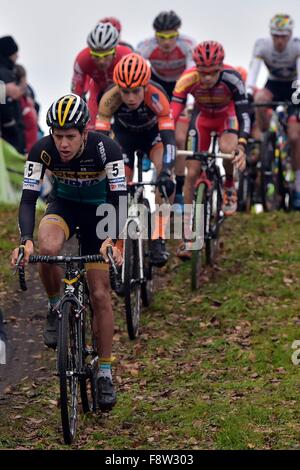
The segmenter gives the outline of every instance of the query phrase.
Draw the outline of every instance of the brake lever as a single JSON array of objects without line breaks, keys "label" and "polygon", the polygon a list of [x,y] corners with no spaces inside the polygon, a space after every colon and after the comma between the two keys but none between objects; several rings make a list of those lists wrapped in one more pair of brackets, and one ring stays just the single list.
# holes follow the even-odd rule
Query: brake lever
[{"label": "brake lever", "polygon": [[119,274],[118,273],[118,271],[113,258],[113,251],[111,246],[108,246],[107,251],[107,255],[109,259],[110,263],[115,275]]},{"label": "brake lever", "polygon": [[[24,251],[25,247],[24,245],[20,245],[19,248],[19,254],[16,262],[14,272],[13,270],[13,275],[15,275],[22,266],[20,264],[22,260],[24,257]],[[23,267],[24,269],[24,266]]]}]

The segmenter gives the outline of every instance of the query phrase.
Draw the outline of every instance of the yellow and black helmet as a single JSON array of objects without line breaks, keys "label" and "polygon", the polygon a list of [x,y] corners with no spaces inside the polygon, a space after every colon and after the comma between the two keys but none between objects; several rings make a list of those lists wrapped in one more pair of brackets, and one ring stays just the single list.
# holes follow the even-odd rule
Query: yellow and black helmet
[{"label": "yellow and black helmet", "polygon": [[90,118],[88,109],[86,104],[84,100],[79,96],[75,94],[70,93],[61,97],[55,101],[50,107],[47,113],[46,121],[48,126],[54,128],[68,129],[72,128],[76,128],[81,131],[85,128]]}]

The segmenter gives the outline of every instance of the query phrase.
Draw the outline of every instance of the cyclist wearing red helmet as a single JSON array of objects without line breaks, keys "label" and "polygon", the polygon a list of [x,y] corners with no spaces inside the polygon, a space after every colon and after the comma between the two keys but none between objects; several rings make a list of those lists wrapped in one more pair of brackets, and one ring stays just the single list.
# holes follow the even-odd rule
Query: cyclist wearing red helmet
[{"label": "cyclist wearing red helmet", "polygon": [[[157,180],[159,191],[156,192],[156,204],[161,204],[161,198],[162,186],[166,189],[167,195],[172,199],[175,187],[172,177],[172,169],[174,165],[176,149],[175,144],[174,122],[170,114],[170,104],[164,90],[157,84],[150,81],[151,70],[146,60],[140,55],[133,53],[122,58],[114,70],[114,78],[115,86],[106,92],[101,99],[99,106],[99,113],[96,125],[96,130],[107,132],[111,131],[111,118],[115,118],[112,127],[116,139],[122,147],[127,179],[132,180],[134,161],[134,152],[139,149],[147,154],[155,166],[158,176]],[[152,235],[151,258],[153,264],[160,267],[166,263],[168,256],[165,245],[165,230],[169,219],[157,212],[154,230]]]},{"label": "cyclist wearing red helmet", "polygon": [[[122,27],[121,22],[115,17],[105,17],[99,20],[100,23],[110,23],[116,28],[119,33],[119,35],[121,35]],[[132,50],[133,53],[134,49],[130,43],[125,42],[119,38],[119,43],[117,44],[128,47]]]},{"label": "cyclist wearing red helmet", "polygon": [[110,23],[98,23],[88,36],[87,41],[88,47],[82,50],[77,56],[74,65],[74,69],[72,81],[72,92],[82,97],[87,90],[88,85],[89,96],[88,105],[90,116],[89,130],[94,128],[100,98],[108,86],[112,84],[113,69],[117,62],[125,55],[131,52],[131,48],[117,44],[119,41],[119,31]]},{"label": "cyclist wearing red helmet", "polygon": [[[155,31],[155,37],[140,42],[137,46],[137,51],[150,62],[152,70],[152,80],[161,85],[167,91],[170,101],[176,82],[185,69],[193,66],[192,53],[196,42],[187,36],[180,33],[181,20],[174,11],[161,11],[155,18],[153,22],[153,27]],[[185,161],[185,157],[177,157],[175,165],[176,179],[176,193],[175,202],[183,205],[182,189],[184,183]],[[188,119],[186,114],[182,114],[176,125],[176,140],[177,148],[184,149],[188,126]]]},{"label": "cyclist wearing red helmet", "polygon": [[[227,153],[238,152],[233,161],[237,168],[243,170],[245,166],[245,149],[250,129],[250,120],[248,112],[248,102],[246,97],[244,84],[239,73],[223,64],[224,58],[224,50],[221,44],[214,41],[205,41],[196,46],[193,56],[196,66],[185,71],[177,82],[174,91],[171,105],[175,123],[184,107],[188,93],[193,95],[195,99],[195,104],[188,135],[188,145],[190,149],[204,151],[208,150],[210,143],[212,130],[221,135],[219,143],[221,151]],[[224,161],[226,176],[223,206],[224,215],[231,215],[235,212],[237,205],[237,197],[233,179],[233,166],[231,162]],[[193,188],[201,170],[201,164],[196,161],[187,161],[187,174],[184,187],[184,204],[193,204]],[[190,214],[186,214],[186,226],[189,226]],[[187,252],[182,245],[183,258]]]}]

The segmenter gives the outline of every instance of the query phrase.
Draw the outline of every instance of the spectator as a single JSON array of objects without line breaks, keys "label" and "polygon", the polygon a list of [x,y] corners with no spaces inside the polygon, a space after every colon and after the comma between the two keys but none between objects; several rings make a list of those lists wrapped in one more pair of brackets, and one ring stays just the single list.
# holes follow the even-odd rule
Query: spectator
[{"label": "spectator", "polygon": [[[20,153],[24,153],[24,136],[21,111],[20,103],[14,98],[7,93],[5,104],[0,105],[1,111],[1,133],[3,138],[14,146]],[[18,57],[18,47],[14,39],[10,36],[5,36],[0,38],[0,78],[6,85],[12,89],[11,85],[16,83],[15,71],[14,70],[16,61]]]},{"label": "spectator", "polygon": [[34,95],[32,90],[29,86],[27,82],[27,77],[25,68],[22,65],[18,64],[15,67],[16,80],[18,84],[22,90],[22,96],[18,99],[21,106],[22,118],[24,127],[25,145],[25,150],[27,154],[30,151],[33,145],[37,142],[38,138],[38,116],[37,111],[35,106]]}]

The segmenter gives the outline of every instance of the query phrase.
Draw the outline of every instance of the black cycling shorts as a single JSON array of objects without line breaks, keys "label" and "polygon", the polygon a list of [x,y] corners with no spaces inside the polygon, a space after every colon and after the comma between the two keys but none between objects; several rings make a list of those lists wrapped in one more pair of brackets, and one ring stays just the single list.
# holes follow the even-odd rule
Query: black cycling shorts
[{"label": "black cycling shorts", "polygon": [[67,240],[71,238],[74,235],[76,227],[80,228],[81,249],[82,255],[99,254],[99,252],[103,239],[99,239],[96,232],[97,225],[102,218],[102,217],[96,215],[97,205],[85,204],[60,198],[56,198],[48,204],[45,214],[40,224],[46,223],[59,225],[64,230]]},{"label": "black cycling shorts", "polygon": [[171,101],[173,94],[174,89],[176,84],[176,81],[167,82],[158,77],[152,70],[151,80],[158,84],[163,88],[166,93],[168,97],[169,101]]},{"label": "black cycling shorts", "polygon": [[125,165],[132,169],[134,168],[134,154],[136,150],[140,150],[145,153],[149,156],[152,148],[157,144],[162,142],[157,125],[147,131],[139,132],[131,132],[124,128],[120,126],[113,126],[113,130],[115,135],[115,140],[121,145]]},{"label": "black cycling shorts", "polygon": [[269,90],[273,95],[273,100],[276,101],[291,101],[292,97],[292,95],[295,91],[295,88],[292,88],[293,81],[285,82],[273,80],[268,80],[265,85],[265,88]]}]

